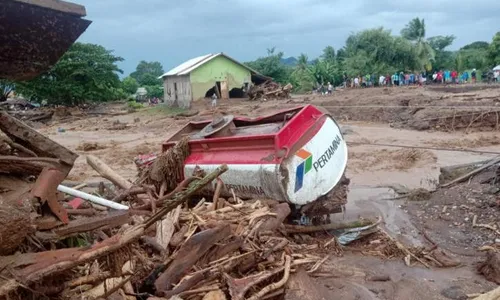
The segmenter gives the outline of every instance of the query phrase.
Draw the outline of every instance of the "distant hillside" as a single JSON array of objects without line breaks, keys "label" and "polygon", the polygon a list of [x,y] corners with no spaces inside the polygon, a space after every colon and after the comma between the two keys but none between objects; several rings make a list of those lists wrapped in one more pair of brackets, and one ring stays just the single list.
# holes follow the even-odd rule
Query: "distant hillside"
[{"label": "distant hillside", "polygon": [[286,58],[282,58],[281,61],[284,65],[291,66],[295,66],[297,65],[297,61],[299,61],[294,57],[290,57]]}]

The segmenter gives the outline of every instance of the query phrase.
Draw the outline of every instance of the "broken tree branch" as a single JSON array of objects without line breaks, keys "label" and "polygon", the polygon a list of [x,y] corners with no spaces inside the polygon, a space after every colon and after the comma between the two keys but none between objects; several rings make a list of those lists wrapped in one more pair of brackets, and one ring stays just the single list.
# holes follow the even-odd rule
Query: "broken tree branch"
[{"label": "broken tree branch", "polygon": [[450,182],[441,185],[442,188],[448,187],[453,185],[464,181],[490,167],[498,163],[500,163],[500,157],[497,157],[493,159],[488,163],[466,174],[455,179]]},{"label": "broken tree branch", "polygon": [[285,262],[284,275],[282,279],[278,282],[268,285],[248,299],[249,300],[257,300],[262,299],[262,297],[268,293],[272,292],[284,286],[288,280],[290,272],[291,264],[291,257],[287,255],[285,257]]},{"label": "broken tree branch", "polygon": [[101,160],[95,156],[91,155],[87,155],[86,159],[88,164],[104,178],[108,179],[114,184],[119,187],[126,190],[130,189],[134,185],[128,181],[121,176],[113,170]]}]

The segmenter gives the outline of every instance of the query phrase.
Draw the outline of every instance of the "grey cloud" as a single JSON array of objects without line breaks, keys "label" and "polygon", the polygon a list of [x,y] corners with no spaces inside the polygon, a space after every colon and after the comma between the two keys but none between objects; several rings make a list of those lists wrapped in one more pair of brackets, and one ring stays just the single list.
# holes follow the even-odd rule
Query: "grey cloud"
[{"label": "grey cloud", "polygon": [[168,69],[192,57],[212,52],[224,52],[237,59],[247,61],[266,54],[266,48],[274,47],[288,55],[297,55],[303,52],[312,57],[317,57],[325,46],[330,45],[337,49],[342,47],[349,34],[360,30],[382,26],[397,34],[412,17],[422,17],[426,19],[428,36],[453,34],[458,37],[453,46],[455,49],[477,40],[490,41],[494,33],[499,30],[500,0],[471,1],[461,0],[422,0],[418,1],[366,0],[345,1],[337,0],[203,0],[79,0],[87,9],[87,18],[94,22],[82,37],[81,41],[102,44],[126,59],[122,66],[126,74],[132,72],[139,60],[158,60]]}]

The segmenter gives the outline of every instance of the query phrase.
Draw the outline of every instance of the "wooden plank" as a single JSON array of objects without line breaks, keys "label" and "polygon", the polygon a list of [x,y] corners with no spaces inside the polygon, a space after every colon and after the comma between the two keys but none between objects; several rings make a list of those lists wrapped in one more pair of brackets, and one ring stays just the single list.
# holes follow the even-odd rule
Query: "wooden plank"
[{"label": "wooden plank", "polygon": [[47,8],[52,10],[56,10],[61,12],[73,15],[82,17],[86,16],[86,10],[84,6],[77,4],[69,2],[58,0],[14,0],[14,1],[31,5]]},{"label": "wooden plank", "polygon": [[178,251],[179,255],[175,257],[165,272],[158,277],[155,283],[157,294],[163,293],[171,289],[193,266],[212,246],[221,240],[229,236],[231,232],[229,225],[224,225],[203,231],[192,236]]},{"label": "wooden plank", "polygon": [[5,112],[0,112],[0,129],[16,142],[33,151],[38,155],[42,157],[48,157],[57,158],[68,165],[72,166],[78,155],[36,131],[22,122],[12,117]]}]

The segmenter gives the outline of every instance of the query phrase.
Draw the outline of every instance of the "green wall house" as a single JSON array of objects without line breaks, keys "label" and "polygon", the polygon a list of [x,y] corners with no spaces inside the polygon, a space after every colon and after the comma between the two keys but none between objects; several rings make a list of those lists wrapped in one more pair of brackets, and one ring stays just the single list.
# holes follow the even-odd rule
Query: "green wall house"
[{"label": "green wall house", "polygon": [[259,83],[271,79],[258,73],[250,68],[222,53],[210,54],[194,58],[187,61],[169,71],[160,77],[164,82],[164,100],[167,105],[185,108],[189,108],[192,102],[204,98],[210,98],[215,93],[219,99],[237,98],[241,98],[245,97],[246,92],[253,83]]}]

